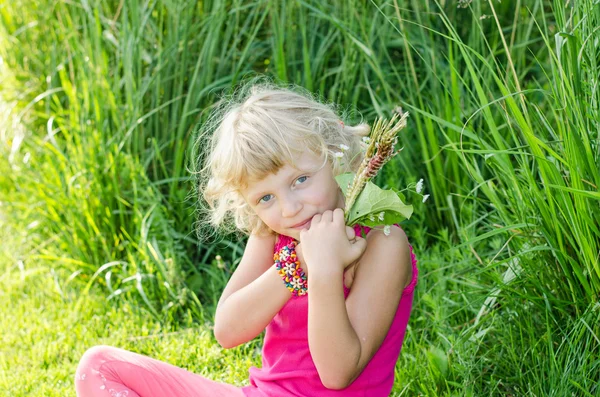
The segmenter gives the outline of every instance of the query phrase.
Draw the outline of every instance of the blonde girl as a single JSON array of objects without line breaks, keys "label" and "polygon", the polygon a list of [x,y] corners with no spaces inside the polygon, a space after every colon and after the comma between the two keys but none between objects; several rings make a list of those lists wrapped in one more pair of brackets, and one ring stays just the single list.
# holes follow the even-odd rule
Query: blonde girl
[{"label": "blonde girl", "polygon": [[413,302],[413,293],[417,280],[416,260],[404,231],[396,224],[387,235],[381,230],[361,226],[347,227],[344,223],[344,195],[334,179],[340,173],[357,170],[364,151],[361,138],[369,133],[368,125],[347,126],[336,113],[334,106],[322,103],[298,87],[283,87],[267,82],[252,82],[240,88],[233,97],[224,99],[213,113],[197,143],[207,151],[201,162],[199,189],[209,224],[225,232],[237,230],[249,236],[242,258],[224,290],[216,308],[214,334],[221,347],[229,349],[252,340],[265,330],[261,368],[249,368],[249,386],[239,387],[217,382],[145,356],[106,346],[91,348],[82,359],[75,376],[78,396],[245,396],[268,397],[297,396],[358,396],[381,397],[389,395],[394,382],[394,370],[402,345]]}]

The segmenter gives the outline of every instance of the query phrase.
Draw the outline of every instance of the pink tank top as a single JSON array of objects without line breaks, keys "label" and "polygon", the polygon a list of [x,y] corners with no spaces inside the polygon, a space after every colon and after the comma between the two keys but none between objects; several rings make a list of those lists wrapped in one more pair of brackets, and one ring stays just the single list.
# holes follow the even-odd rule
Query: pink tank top
[{"label": "pink tank top", "polygon": [[[400,353],[413,302],[413,293],[417,280],[418,272],[412,246],[410,246],[413,273],[411,282],[404,290],[390,329],[381,346],[359,376],[351,385],[342,390],[333,390],[325,388],[320,379],[309,350],[308,339],[308,296],[292,297],[273,318],[266,328],[262,353],[262,368],[250,367],[250,385],[242,389],[247,396],[263,396],[276,397],[293,396],[328,397],[333,396],[356,397],[360,396],[379,397],[389,396],[394,382],[394,369]],[[291,237],[280,235],[274,249],[274,253],[291,241]],[[360,236],[361,226],[354,225],[355,233]],[[344,285],[344,294],[347,299],[350,290]],[[370,231],[369,227],[363,226],[365,233]]]}]

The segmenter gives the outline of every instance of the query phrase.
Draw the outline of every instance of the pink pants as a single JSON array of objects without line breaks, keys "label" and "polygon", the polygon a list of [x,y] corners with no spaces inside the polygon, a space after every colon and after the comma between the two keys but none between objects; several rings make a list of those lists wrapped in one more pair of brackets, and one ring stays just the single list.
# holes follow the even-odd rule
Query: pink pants
[{"label": "pink pants", "polygon": [[118,348],[107,346],[95,346],[86,351],[78,365],[75,376],[75,389],[78,397],[94,397],[98,396],[127,397],[231,397],[264,396],[255,387],[251,386],[241,388],[211,380],[183,369],[152,358]]}]

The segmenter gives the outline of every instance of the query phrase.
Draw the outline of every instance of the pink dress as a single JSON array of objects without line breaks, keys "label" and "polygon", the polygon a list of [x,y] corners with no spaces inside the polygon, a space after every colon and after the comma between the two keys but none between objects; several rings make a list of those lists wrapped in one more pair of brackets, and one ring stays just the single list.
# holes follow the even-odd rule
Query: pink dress
[{"label": "pink dress", "polygon": [[[336,396],[353,397],[363,396],[376,397],[388,397],[394,382],[394,369],[400,353],[412,307],[414,289],[418,279],[417,261],[410,245],[413,276],[411,282],[404,290],[395,316],[390,329],[380,348],[356,380],[348,387],[342,390],[333,390],[325,388],[321,382],[309,350],[308,341],[308,296],[292,297],[266,327],[263,350],[262,369],[254,367],[250,368],[250,386],[243,388],[245,395],[251,397],[307,396],[330,397]],[[275,252],[292,240],[287,236],[279,236]],[[355,233],[360,236],[360,226],[355,225]],[[344,294],[347,299],[350,290],[344,286]],[[371,229],[365,226],[365,234]]]},{"label": "pink dress", "polygon": [[[267,326],[263,350],[263,368],[250,368],[250,386],[240,387],[215,381],[150,357],[110,346],[95,346],[87,350],[80,360],[75,375],[75,388],[78,397],[246,397],[250,396],[267,397],[306,396],[314,397],[343,396],[367,396],[371,397],[388,396],[393,384],[394,368],[399,355],[412,306],[413,292],[417,279],[416,260],[411,248],[413,279],[403,292],[394,320],[383,344],[362,373],[349,387],[341,391],[326,389],[321,383],[309,351],[307,334],[308,308],[308,296],[292,297]],[[290,237],[280,236],[275,252],[290,241]],[[356,233],[360,233],[360,226],[355,226]],[[345,286],[345,297],[350,293]],[[371,230],[365,226],[365,232]]]}]

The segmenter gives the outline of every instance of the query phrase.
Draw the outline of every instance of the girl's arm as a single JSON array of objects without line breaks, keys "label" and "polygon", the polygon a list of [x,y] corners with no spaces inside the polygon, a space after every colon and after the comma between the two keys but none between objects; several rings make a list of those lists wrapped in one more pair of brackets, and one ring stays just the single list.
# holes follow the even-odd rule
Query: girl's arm
[{"label": "girl's arm", "polygon": [[221,296],[216,309],[214,333],[217,340],[223,348],[231,348],[251,340],[261,333],[275,315],[291,297],[290,291],[286,287],[273,264],[273,252],[276,236],[260,237],[252,234],[248,240],[242,259],[229,281]]},{"label": "girl's arm", "polygon": [[[409,284],[412,277],[412,267],[408,242],[404,232],[396,227],[392,227],[389,236],[385,236],[380,230],[372,230],[367,236],[367,247],[359,262],[352,288],[348,298],[344,301],[342,273],[321,270],[324,266],[311,266],[308,283],[310,287],[309,294],[309,308],[308,331],[310,352],[320,377],[325,387],[333,389],[343,389],[350,385],[360,374],[381,345],[390,328],[405,286]],[[336,260],[334,255],[330,260]]]}]

